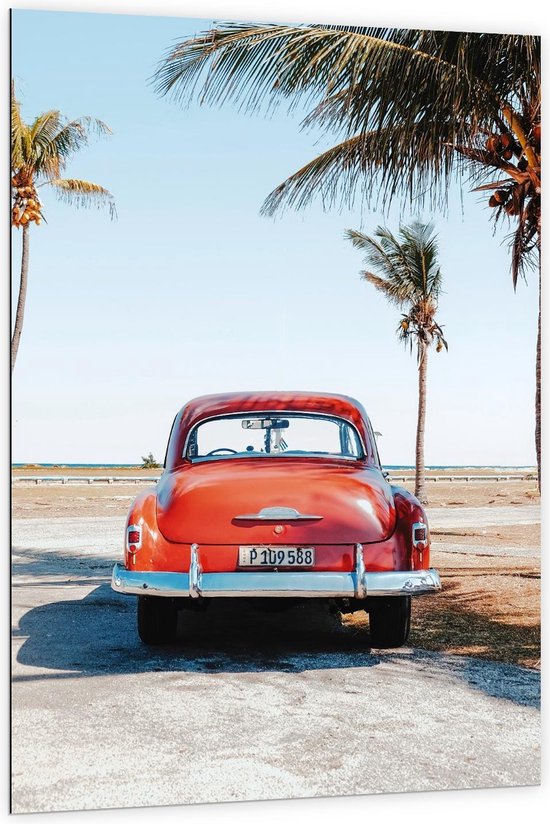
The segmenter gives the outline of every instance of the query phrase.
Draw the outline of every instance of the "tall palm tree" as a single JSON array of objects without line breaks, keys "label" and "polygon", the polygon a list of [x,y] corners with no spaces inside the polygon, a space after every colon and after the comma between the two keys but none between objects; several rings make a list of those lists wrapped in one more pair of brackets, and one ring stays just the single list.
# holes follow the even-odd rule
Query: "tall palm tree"
[{"label": "tall palm tree", "polygon": [[60,177],[70,156],[87,144],[92,133],[110,134],[112,130],[104,123],[89,116],[70,121],[54,110],[41,114],[30,125],[23,121],[12,80],[11,93],[11,162],[12,226],[22,230],[22,250],[19,293],[11,345],[11,369],[13,373],[23,324],[28,279],[29,259],[29,235],[31,222],[39,226],[43,218],[43,207],[38,195],[38,189],[45,185],[52,187],[60,199],[74,206],[108,205],[112,218],[116,213],[113,195],[100,185],[84,180]]},{"label": "tall palm tree", "polygon": [[[493,192],[489,200],[496,221],[504,217],[516,226],[511,236],[511,265],[513,286],[530,265],[540,265],[541,182],[540,109],[540,37],[530,36],[324,25],[294,26],[225,23],[215,29],[179,43],[168,51],[155,74],[157,92],[183,102],[199,95],[200,101],[217,105],[231,99],[250,112],[269,111],[284,102],[290,111],[300,101],[310,108],[302,126],[317,126],[337,138],[337,143],[290,176],[270,193],[261,210],[270,215],[284,205],[302,208],[318,195],[327,207],[339,202],[351,205],[358,191],[369,205],[385,208],[397,196],[421,208],[425,201],[444,207],[450,182],[456,177]],[[535,437],[540,476],[540,304],[539,300]]]},{"label": "tall palm tree", "polygon": [[435,319],[442,282],[442,276],[437,257],[437,237],[433,233],[434,225],[415,222],[408,226],[400,227],[399,240],[386,228],[378,227],[372,238],[354,230],[348,230],[346,236],[356,248],[365,253],[365,262],[369,268],[361,273],[364,279],[375,286],[389,301],[404,311],[397,329],[399,339],[412,348],[416,344],[418,372],[418,414],[417,418],[415,494],[422,503],[426,503],[424,451],[428,350],[433,343],[437,352],[448,348],[442,329]]}]

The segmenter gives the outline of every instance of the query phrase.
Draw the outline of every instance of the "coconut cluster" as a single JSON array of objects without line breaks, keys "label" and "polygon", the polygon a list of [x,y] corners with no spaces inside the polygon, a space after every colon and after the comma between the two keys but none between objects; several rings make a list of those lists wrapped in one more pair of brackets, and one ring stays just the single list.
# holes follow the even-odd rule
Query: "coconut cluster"
[{"label": "coconut cluster", "polygon": [[24,226],[33,221],[39,226],[42,218],[41,211],[42,206],[37,194],[35,187],[26,180],[17,175],[12,178],[12,185],[15,190],[14,201],[12,211],[12,225],[17,227]]},{"label": "coconut cluster", "polygon": [[502,134],[491,134],[486,142],[486,147],[489,152],[494,153],[498,155],[507,161],[511,160],[514,155],[519,158],[522,153],[522,149],[519,143],[514,139],[512,135],[508,133]]},{"label": "coconut cluster", "polygon": [[[517,169],[524,173],[528,166],[528,162],[519,143],[508,133],[502,134],[491,134],[486,141],[486,149],[492,154],[496,154],[508,163],[514,156],[517,160]],[[526,193],[522,189],[522,185],[517,182],[512,182],[499,188],[489,197],[489,206],[493,208],[500,207],[510,216],[518,215],[521,211],[523,199]],[[541,134],[540,122],[533,127],[529,136],[529,143],[534,147],[535,151],[540,152]]]}]

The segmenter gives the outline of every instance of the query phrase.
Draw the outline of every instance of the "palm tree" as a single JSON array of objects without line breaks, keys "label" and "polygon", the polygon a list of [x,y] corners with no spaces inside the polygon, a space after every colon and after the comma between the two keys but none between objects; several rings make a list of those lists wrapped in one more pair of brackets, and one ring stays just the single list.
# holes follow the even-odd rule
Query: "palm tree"
[{"label": "palm tree", "polygon": [[100,185],[84,180],[60,177],[70,156],[88,143],[91,133],[110,134],[112,130],[104,123],[88,116],[69,121],[63,117],[59,111],[52,110],[39,115],[31,125],[23,121],[12,80],[11,93],[11,160],[12,226],[22,229],[22,250],[19,293],[11,345],[11,369],[13,373],[23,324],[28,278],[30,224],[40,225],[43,218],[42,204],[38,196],[38,189],[45,185],[51,186],[61,200],[75,206],[108,205],[113,218],[116,214],[114,200],[111,193]]},{"label": "palm tree", "polygon": [[365,262],[371,268],[361,273],[364,279],[375,286],[393,304],[405,310],[397,328],[398,338],[411,348],[416,344],[418,370],[418,414],[417,418],[415,495],[423,503],[427,503],[425,487],[424,445],[428,351],[431,345],[435,343],[437,352],[448,348],[442,329],[435,319],[442,282],[442,277],[437,258],[437,237],[433,233],[433,225],[415,222],[408,226],[400,227],[399,240],[386,228],[378,227],[372,238],[354,230],[348,230],[346,236],[354,246],[365,253]]},{"label": "palm tree", "polygon": [[[489,202],[497,222],[502,216],[516,225],[510,239],[513,286],[530,265],[540,265],[541,183],[540,108],[540,37],[533,36],[433,31],[329,25],[292,26],[225,23],[217,28],[177,44],[169,50],[155,74],[157,91],[183,103],[198,94],[202,103],[220,104],[231,99],[249,112],[270,111],[284,102],[290,111],[299,101],[311,108],[302,125],[319,127],[339,141],[275,187],[262,206],[263,213],[271,214],[284,205],[301,209],[318,195],[327,208],[337,202],[351,206],[358,191],[369,206],[386,208],[397,195],[421,208],[426,200],[433,206],[445,206],[450,181],[462,178],[479,191],[480,186],[492,191]],[[539,299],[535,436],[540,479],[540,303]]]}]

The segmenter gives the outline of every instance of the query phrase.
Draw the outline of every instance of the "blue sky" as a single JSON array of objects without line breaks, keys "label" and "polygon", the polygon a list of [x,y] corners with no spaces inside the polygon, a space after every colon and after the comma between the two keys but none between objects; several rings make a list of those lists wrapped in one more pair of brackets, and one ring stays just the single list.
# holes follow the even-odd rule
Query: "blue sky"
[{"label": "blue sky", "polygon": [[[190,398],[206,392],[244,389],[298,389],[343,392],[361,399],[382,436],[378,447],[386,464],[413,463],[416,416],[416,362],[394,336],[399,313],[359,277],[361,257],[342,236],[348,227],[370,232],[381,222],[397,230],[399,213],[396,206],[387,217],[359,209],[325,213],[317,203],[301,213],[287,212],[275,220],[258,216],[263,198],[285,177],[331,143],[299,129],[299,113],[290,117],[282,109],[271,119],[244,115],[232,107],[183,109],[156,96],[147,80],[170,43],[210,27],[211,20],[26,11],[13,12],[13,70],[24,117],[30,120],[45,109],[58,108],[71,118],[87,113],[107,121],[115,135],[93,143],[72,160],[66,175],[91,179],[111,189],[116,199],[119,220],[111,222],[106,211],[69,209],[43,189],[47,225],[32,228],[30,274],[26,316],[13,382],[13,461],[135,463],[149,451],[162,458],[173,414]],[[534,464],[534,386],[537,298],[535,275],[512,290],[505,226],[493,235],[489,210],[479,195],[453,188],[449,215],[422,213],[421,218],[436,220],[445,288],[438,312],[449,342],[449,353],[433,354],[429,366],[426,460],[428,464]],[[13,301],[17,296],[20,238],[15,232],[13,251]]]}]

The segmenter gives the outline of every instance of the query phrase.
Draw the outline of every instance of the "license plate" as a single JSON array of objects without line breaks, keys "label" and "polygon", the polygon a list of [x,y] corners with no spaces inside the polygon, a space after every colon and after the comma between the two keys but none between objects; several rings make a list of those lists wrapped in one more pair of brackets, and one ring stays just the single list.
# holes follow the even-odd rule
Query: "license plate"
[{"label": "license plate", "polygon": [[313,566],[315,562],[315,552],[314,547],[297,547],[279,546],[275,547],[257,546],[239,546],[239,566],[280,567],[278,566],[291,567],[304,567]]}]

